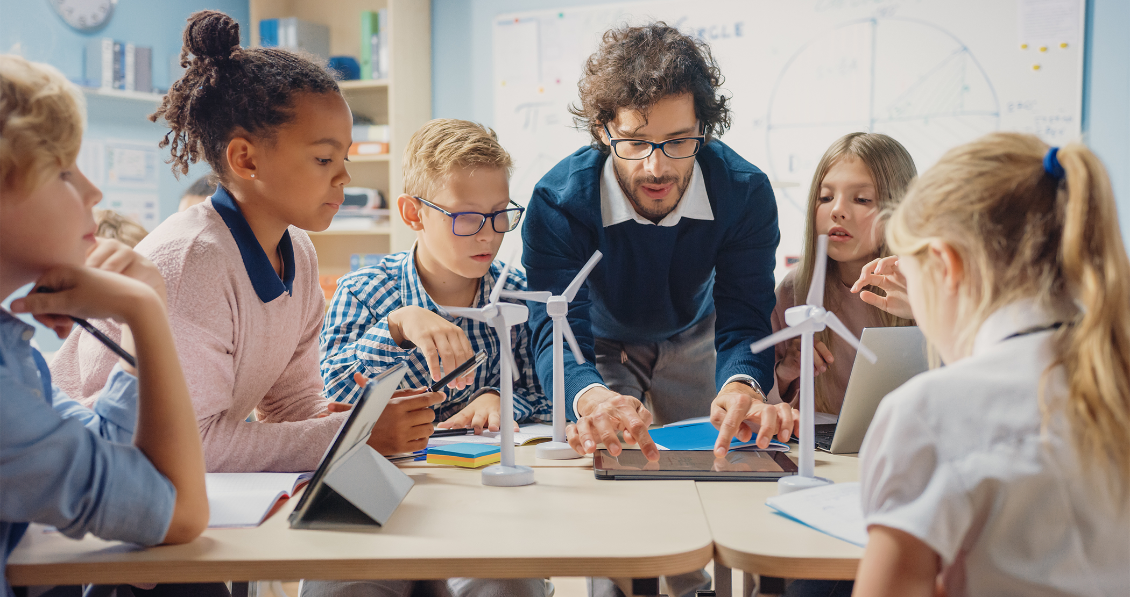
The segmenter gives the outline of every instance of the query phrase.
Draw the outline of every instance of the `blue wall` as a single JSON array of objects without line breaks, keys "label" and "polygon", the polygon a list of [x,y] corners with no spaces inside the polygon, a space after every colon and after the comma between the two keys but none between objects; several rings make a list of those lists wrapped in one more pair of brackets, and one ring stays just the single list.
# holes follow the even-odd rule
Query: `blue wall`
[{"label": "blue wall", "polygon": [[[245,45],[249,35],[249,3],[244,0],[119,0],[109,22],[101,29],[92,33],[81,33],[69,27],[53,12],[48,0],[0,0],[0,52],[16,52],[30,60],[49,63],[60,69],[67,77],[77,82],[83,78],[85,44],[92,38],[108,37],[153,48],[153,82],[156,87],[167,88],[169,84],[169,65],[173,56],[178,56],[182,45],[182,32],[188,16],[195,11],[206,9],[220,10],[234,17],[241,24],[241,36]],[[88,95],[86,138],[135,141],[156,146],[167,130],[164,126],[146,121],[156,104]],[[207,166],[198,166],[178,181],[166,164],[158,168],[158,190],[161,219],[175,212],[182,192],[194,180],[208,172]],[[55,351],[61,342],[41,327],[35,341],[46,351]],[[167,152],[161,152],[162,159],[166,159]]]},{"label": "blue wall", "polygon": [[[1120,211],[1121,226],[1126,243],[1130,248],[1130,34],[1130,3],[1126,0],[1087,0],[1087,50],[1085,55],[1083,126],[1086,141],[1104,162],[1111,176]],[[596,4],[601,0],[432,0],[433,112],[434,117],[462,118],[493,125],[492,46],[491,36],[493,16],[504,13]]]}]

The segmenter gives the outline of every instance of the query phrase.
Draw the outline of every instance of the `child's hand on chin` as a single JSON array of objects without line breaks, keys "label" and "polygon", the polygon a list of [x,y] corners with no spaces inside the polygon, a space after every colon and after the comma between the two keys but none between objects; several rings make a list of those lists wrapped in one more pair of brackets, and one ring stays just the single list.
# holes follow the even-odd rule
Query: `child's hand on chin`
[{"label": "child's hand on chin", "polygon": [[[437,425],[442,428],[464,428],[473,427],[475,435],[480,435],[484,428],[492,432],[500,431],[500,395],[493,392],[486,392],[474,400],[458,413],[447,420]],[[520,430],[517,422],[512,422],[515,431]]]},{"label": "child's hand on chin", "polygon": [[87,255],[85,266],[124,275],[144,283],[154,289],[163,302],[166,300],[166,288],[164,279],[157,267],[149,260],[119,241],[97,237],[95,245]]},{"label": "child's hand on chin", "polygon": [[[16,313],[30,313],[39,321],[52,329],[63,339],[70,330],[72,323],[71,317],[109,319],[125,323],[149,301],[161,300],[153,288],[141,282],[122,275],[85,267],[61,266],[49,270],[37,280],[34,290],[26,296],[12,301],[11,310]],[[35,292],[41,288],[49,288],[53,292]]]}]

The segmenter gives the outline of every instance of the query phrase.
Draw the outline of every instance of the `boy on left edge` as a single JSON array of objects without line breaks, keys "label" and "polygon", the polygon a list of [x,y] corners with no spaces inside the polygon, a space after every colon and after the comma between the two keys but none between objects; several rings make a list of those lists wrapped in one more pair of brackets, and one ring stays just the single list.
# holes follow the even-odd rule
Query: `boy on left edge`
[{"label": "boy on left edge", "polygon": [[92,208],[102,195],[75,166],[82,135],[82,94],[57,69],[6,54],[0,57],[0,299],[31,283],[55,292],[34,292],[11,303],[11,312],[30,314],[62,335],[71,328],[71,317],[114,318],[129,325],[122,338],[125,349],[137,356],[137,371],[123,362],[116,365],[93,409],[84,408],[53,386],[45,360],[30,344],[32,327],[0,309],[0,493],[0,581],[7,596],[14,594],[3,575],[6,560],[32,522],[54,525],[66,536],[79,538],[86,534],[150,545],[189,542],[203,532],[208,520],[203,454],[185,381],[174,346],[164,303],[164,283],[154,265],[119,243],[95,239]]}]

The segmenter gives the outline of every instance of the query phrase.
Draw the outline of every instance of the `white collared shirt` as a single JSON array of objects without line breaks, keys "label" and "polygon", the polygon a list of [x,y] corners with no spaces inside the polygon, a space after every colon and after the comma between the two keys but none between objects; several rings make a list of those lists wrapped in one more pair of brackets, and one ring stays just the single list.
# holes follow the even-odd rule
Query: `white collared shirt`
[{"label": "white collared shirt", "polygon": [[670,227],[677,225],[683,217],[711,222],[714,218],[701,169],[697,161],[694,162],[692,176],[682,198],[674,210],[668,214],[657,224],[638,214],[620,186],[614,167],[614,156],[609,155],[605,162],[600,180],[601,211],[603,227],[607,227],[633,219],[640,224]]},{"label": "white collared shirt", "polygon": [[[1044,375],[1054,356],[1052,331],[1045,326],[1062,319],[1026,300],[1000,308],[979,327],[970,356],[913,378],[882,400],[860,452],[862,503],[866,524],[898,529],[919,539],[940,555],[948,595],[961,595],[1123,595],[1130,582],[1130,506],[1111,497],[1101,482],[1102,477],[1081,464],[1072,431],[1061,411],[1067,391],[1062,365]],[[1040,393],[1052,416],[1043,420]]]}]

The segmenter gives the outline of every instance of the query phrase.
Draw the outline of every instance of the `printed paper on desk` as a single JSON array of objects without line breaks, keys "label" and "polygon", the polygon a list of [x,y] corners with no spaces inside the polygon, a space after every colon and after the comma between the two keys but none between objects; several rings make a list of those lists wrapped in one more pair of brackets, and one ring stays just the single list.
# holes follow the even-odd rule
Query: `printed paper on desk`
[{"label": "printed paper on desk", "polygon": [[864,523],[861,502],[860,484],[856,482],[848,483],[831,484],[767,498],[766,505],[776,510],[787,517],[821,532],[861,547],[866,547],[868,536]]}]

